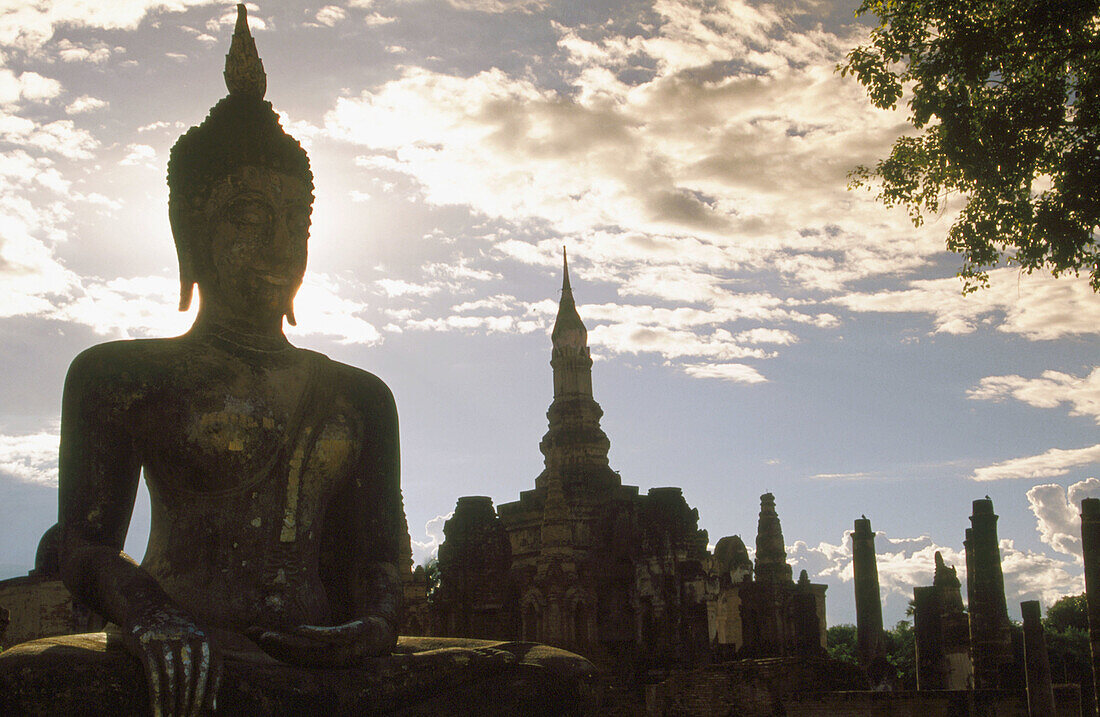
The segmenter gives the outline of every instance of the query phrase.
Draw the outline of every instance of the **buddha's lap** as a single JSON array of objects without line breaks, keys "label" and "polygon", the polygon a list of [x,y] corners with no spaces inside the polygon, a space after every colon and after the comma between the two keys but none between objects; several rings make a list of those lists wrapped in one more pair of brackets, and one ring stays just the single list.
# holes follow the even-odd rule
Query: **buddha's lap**
[{"label": "buddha's lap", "polygon": [[[314,669],[281,664],[254,651],[230,650],[225,653],[223,678],[219,696],[219,712],[287,714],[318,713],[407,712],[429,714],[442,705],[457,712],[505,714],[537,706],[540,713],[571,713],[595,700],[594,667],[582,657],[554,648],[528,643],[442,638],[402,638],[392,655],[367,660],[352,668]],[[0,712],[7,714],[144,714],[147,709],[145,679],[139,661],[125,650],[118,632],[107,632],[45,638],[16,646],[0,654]]]}]

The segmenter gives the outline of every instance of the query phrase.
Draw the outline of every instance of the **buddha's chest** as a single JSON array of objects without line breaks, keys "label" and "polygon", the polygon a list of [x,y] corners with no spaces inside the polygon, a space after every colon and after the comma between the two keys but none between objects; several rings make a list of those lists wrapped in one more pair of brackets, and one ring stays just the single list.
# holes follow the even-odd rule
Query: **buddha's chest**
[{"label": "buddha's chest", "polygon": [[220,376],[195,377],[161,392],[155,407],[143,410],[143,458],[148,478],[169,493],[212,494],[251,489],[261,501],[267,498],[284,502],[288,483],[294,483],[294,491],[325,492],[345,474],[355,448],[355,423],[339,400],[328,393],[318,396],[305,372],[290,370]]}]

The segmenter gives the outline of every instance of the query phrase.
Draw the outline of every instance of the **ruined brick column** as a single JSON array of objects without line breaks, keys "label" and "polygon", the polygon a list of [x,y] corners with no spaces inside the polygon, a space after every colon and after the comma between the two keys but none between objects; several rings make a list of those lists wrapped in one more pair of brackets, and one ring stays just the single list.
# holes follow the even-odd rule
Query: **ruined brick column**
[{"label": "ruined brick column", "polygon": [[1029,717],[1054,717],[1055,713],[1049,659],[1041,619],[1041,610],[1039,601],[1026,601],[1021,603],[1023,623],[1026,679]]},{"label": "ruined brick column", "polygon": [[1081,505],[1082,543],[1085,583],[1087,600],[1093,674],[1093,714],[1100,714],[1100,688],[1097,683],[1100,678],[1100,499],[1085,498]]},{"label": "ruined brick column", "polygon": [[934,555],[935,567],[933,585],[939,593],[942,611],[943,640],[948,669],[945,689],[968,689],[972,682],[973,671],[970,656],[969,624],[961,596],[961,585],[955,568],[947,566],[938,550]]},{"label": "ruined brick column", "polygon": [[874,533],[871,528],[870,520],[865,517],[854,521],[854,531],[852,535],[853,567],[857,628],[857,643],[859,659],[864,666],[869,665],[884,654],[884,642],[880,590],[874,541]]},{"label": "ruined brick column", "polygon": [[758,521],[754,577],[757,582],[789,584],[793,582],[791,566],[786,562],[785,548],[781,525],[775,507],[774,495],[767,493],[760,497],[761,505]]},{"label": "ruined brick column", "polygon": [[994,513],[992,499],[986,498],[973,501],[973,511],[970,518],[972,526],[968,529],[965,543],[967,570],[967,586],[970,622],[971,652],[977,689],[996,689],[1000,687],[1011,687],[1009,679],[1002,679],[1011,668],[1013,661],[1011,627],[1007,612],[997,530],[998,516]]},{"label": "ruined brick column", "polygon": [[916,653],[917,683],[917,690],[941,690],[947,688],[948,667],[943,637],[944,633],[942,620],[943,610],[940,590],[932,586],[914,588],[914,633]]}]

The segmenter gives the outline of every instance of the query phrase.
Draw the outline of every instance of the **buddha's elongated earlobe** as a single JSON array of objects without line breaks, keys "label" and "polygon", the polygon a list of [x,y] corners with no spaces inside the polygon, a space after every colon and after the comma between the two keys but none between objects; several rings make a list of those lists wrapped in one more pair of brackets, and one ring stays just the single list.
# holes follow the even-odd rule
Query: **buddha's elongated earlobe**
[{"label": "buddha's elongated earlobe", "polygon": [[188,222],[181,215],[181,209],[177,203],[173,202],[170,195],[169,206],[169,220],[175,242],[179,267],[180,287],[179,311],[183,312],[189,310],[192,300],[196,278],[190,244],[186,234]]},{"label": "buddha's elongated earlobe", "polygon": [[178,311],[185,312],[189,310],[191,304],[195,282],[187,276],[181,271],[180,280],[180,297]]},{"label": "buddha's elongated earlobe", "polygon": [[292,326],[296,326],[296,318],[295,318],[292,300],[284,314],[289,325]]}]

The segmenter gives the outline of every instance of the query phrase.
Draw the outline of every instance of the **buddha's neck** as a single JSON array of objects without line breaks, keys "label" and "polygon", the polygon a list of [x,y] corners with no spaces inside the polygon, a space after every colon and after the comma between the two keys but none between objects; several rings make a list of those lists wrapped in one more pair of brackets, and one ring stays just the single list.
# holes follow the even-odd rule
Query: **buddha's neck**
[{"label": "buddha's neck", "polygon": [[200,338],[209,337],[220,340],[241,348],[262,352],[280,351],[292,347],[282,331],[282,316],[265,321],[245,320],[227,313],[201,308],[189,334]]}]

